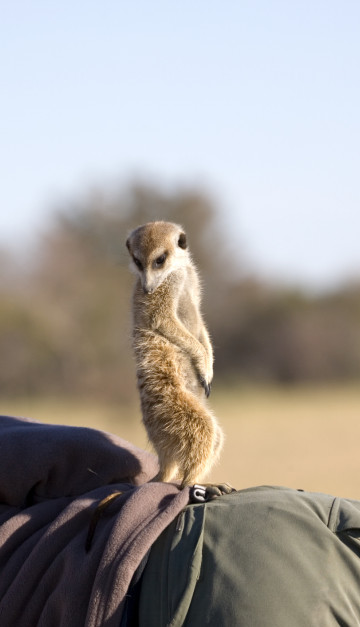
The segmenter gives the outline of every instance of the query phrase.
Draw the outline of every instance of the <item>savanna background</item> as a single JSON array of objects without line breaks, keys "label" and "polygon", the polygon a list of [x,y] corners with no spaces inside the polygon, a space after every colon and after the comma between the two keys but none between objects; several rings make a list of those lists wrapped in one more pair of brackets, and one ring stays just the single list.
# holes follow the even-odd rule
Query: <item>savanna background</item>
[{"label": "savanna background", "polygon": [[1,108],[3,195],[0,221],[0,413],[26,416],[49,422],[89,426],[114,432],[142,447],[149,447],[141,422],[131,347],[131,297],[133,278],[129,272],[125,240],[129,230],[148,220],[163,219],[182,223],[188,234],[191,251],[202,276],[204,313],[215,347],[215,377],[210,403],[227,433],[223,458],[210,477],[240,488],[260,484],[275,484],[360,498],[359,474],[360,408],[360,298],[359,127],[360,93],[353,71],[360,60],[358,29],[360,13],[357,3],[288,4],[274,1],[230,3],[226,7],[207,2],[170,4],[163,2],[147,3],[87,3],[51,8],[38,1],[30,9],[16,2],[4,8],[1,22],[3,55],[9,62],[1,70],[5,90]]}]

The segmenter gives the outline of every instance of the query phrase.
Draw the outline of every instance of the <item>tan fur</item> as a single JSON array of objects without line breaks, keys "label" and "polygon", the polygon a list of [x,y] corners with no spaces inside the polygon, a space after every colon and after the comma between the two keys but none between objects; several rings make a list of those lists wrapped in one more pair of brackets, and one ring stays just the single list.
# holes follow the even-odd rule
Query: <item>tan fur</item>
[{"label": "tan fur", "polygon": [[143,419],[149,437],[159,457],[160,471],[155,480],[168,481],[177,478],[186,486],[200,481],[218,458],[223,442],[223,433],[215,418],[206,405],[205,392],[209,395],[213,372],[213,353],[209,337],[200,312],[200,290],[197,272],[187,248],[185,234],[180,226],[169,222],[152,222],[137,228],[128,236],[127,245],[137,276],[133,299],[133,338]]}]

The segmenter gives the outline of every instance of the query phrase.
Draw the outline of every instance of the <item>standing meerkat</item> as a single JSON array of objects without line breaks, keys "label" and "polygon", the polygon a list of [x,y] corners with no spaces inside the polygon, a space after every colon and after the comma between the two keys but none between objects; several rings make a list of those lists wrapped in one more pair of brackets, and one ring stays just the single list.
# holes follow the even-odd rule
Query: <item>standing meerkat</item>
[{"label": "standing meerkat", "polygon": [[132,261],[132,267],[137,275],[133,298],[133,339],[143,420],[149,438],[158,454],[160,470],[155,480],[160,481],[180,480],[182,486],[198,483],[210,469],[219,456],[223,441],[223,433],[215,417],[206,405],[205,397],[209,397],[213,375],[213,353],[209,336],[200,312],[200,288],[198,274],[189,252],[185,233],[179,225],[168,222],[157,221],[145,224],[132,231],[126,242]]}]

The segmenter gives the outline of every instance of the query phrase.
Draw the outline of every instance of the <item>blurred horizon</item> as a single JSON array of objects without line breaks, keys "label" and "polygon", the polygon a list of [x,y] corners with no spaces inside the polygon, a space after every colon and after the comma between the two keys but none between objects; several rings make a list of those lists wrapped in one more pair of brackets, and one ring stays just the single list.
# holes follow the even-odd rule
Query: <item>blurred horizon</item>
[{"label": "blurred horizon", "polygon": [[[244,240],[239,228],[236,233],[229,231],[225,221],[220,199],[202,184],[188,183],[184,182],[177,185],[167,185],[163,182],[156,182],[156,178],[134,177],[120,183],[116,180],[93,184],[80,190],[76,194],[59,196],[49,205],[46,215],[37,226],[33,225],[26,234],[14,241],[0,235],[0,256],[9,261],[0,270],[0,279],[14,280],[23,273],[37,267],[44,240],[58,227],[59,222],[66,216],[76,219],[94,211],[106,222],[110,214],[121,223],[127,224],[126,197],[137,189],[157,194],[165,199],[180,198],[193,195],[203,199],[211,208],[211,221],[219,239],[215,244],[212,254],[218,258],[224,272],[229,280],[246,279],[259,281],[271,289],[295,290],[310,296],[318,296],[335,293],[344,289],[352,289],[360,284],[360,265],[352,267],[352,271],[319,281],[309,280],[294,273],[285,274],[267,269],[254,259],[248,244],[238,245],[235,239]],[[168,208],[160,205],[158,209],[151,208],[152,212],[151,219],[172,219],[167,216]],[[118,249],[122,249],[127,232],[118,232]],[[128,229],[139,225],[135,218]],[[194,217],[195,232],[199,221]],[[179,224],[183,222],[180,214],[177,218]],[[191,240],[191,220],[188,235]],[[204,224],[205,232],[208,224]],[[126,252],[123,248],[121,256]]]}]

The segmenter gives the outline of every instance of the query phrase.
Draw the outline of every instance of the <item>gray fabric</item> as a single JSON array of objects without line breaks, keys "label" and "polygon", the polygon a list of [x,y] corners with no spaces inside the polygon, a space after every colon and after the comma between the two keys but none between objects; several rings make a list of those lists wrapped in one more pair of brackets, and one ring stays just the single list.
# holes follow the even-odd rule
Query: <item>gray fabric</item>
[{"label": "gray fabric", "polygon": [[143,579],[140,598],[140,627],[178,627],[219,626],[257,627],[360,627],[360,502],[283,488],[259,487],[230,494],[204,505],[189,505],[162,534],[152,548]]},{"label": "gray fabric", "polygon": [[[189,489],[181,491],[174,484],[144,483],[156,474],[158,467],[155,457],[121,439],[106,433],[90,429],[46,425],[18,418],[0,417],[0,625],[6,627],[78,627],[119,626],[127,590],[134,572],[154,541],[189,501]],[[109,506],[96,528],[91,550],[85,552],[85,543],[91,517],[99,502],[117,489],[125,493]]]}]

